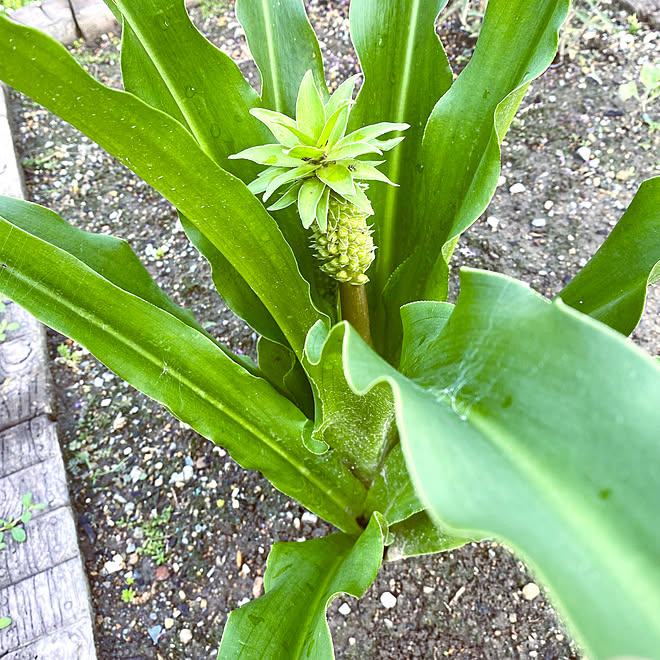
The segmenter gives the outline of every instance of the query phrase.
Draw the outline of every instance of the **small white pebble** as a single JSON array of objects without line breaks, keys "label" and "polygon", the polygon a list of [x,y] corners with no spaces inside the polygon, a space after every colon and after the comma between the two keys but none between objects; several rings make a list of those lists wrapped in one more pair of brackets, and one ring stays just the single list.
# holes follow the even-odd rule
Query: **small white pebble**
[{"label": "small white pebble", "polygon": [[180,633],[179,638],[182,644],[187,644],[191,641],[192,641],[193,636],[192,631],[186,628],[184,628]]},{"label": "small white pebble", "polygon": [[307,511],[306,511],[302,514],[301,519],[303,523],[312,524],[316,524],[318,520],[317,516]]},{"label": "small white pebble", "polygon": [[547,224],[547,220],[544,218],[536,218],[531,221],[531,225],[535,227],[540,228],[545,227]]},{"label": "small white pebble", "polygon": [[526,187],[524,184],[520,183],[515,183],[509,188],[509,192],[512,194],[516,194],[521,193],[526,191]]},{"label": "small white pebble", "polygon": [[587,146],[583,146],[579,148],[578,148],[576,153],[582,160],[586,162],[590,160],[591,154],[591,149]]},{"label": "small white pebble", "polygon": [[380,601],[383,606],[388,609],[394,608],[397,603],[397,599],[391,592],[387,591],[382,593],[380,597]]},{"label": "small white pebble", "polygon": [[106,398],[101,401],[100,404],[101,407],[107,407],[111,404],[111,400],[110,398]]},{"label": "small white pebble", "polygon": [[493,216],[489,216],[488,218],[487,216],[486,222],[492,229],[496,229],[498,226],[500,221],[499,218]]},{"label": "small white pebble", "polygon": [[343,616],[347,616],[351,613],[351,609],[349,605],[347,603],[343,603],[338,609],[339,613],[343,615]]},{"label": "small white pebble", "polygon": [[129,476],[131,483],[135,484],[136,483],[140,480],[143,474],[143,473],[139,466],[134,466],[131,470]]},{"label": "small white pebble", "polygon": [[540,595],[540,589],[535,583],[531,582],[524,586],[522,590],[522,594],[525,599],[530,601],[534,599]]},{"label": "small white pebble", "polygon": [[104,382],[102,378],[98,377],[94,379],[93,383],[94,387],[98,388],[102,388],[104,386]]}]

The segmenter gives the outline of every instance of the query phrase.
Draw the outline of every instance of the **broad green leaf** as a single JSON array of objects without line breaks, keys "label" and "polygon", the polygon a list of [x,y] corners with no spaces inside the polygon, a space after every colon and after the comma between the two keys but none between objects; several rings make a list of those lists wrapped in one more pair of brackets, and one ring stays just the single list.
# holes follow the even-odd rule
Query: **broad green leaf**
[{"label": "broad green leaf", "polygon": [[[247,181],[254,176],[255,168],[247,163],[228,163],[228,156],[267,139],[263,126],[248,112],[259,105],[259,97],[246,81],[235,62],[201,35],[190,20],[183,0],[113,0],[155,68],[199,144],[220,166]],[[146,75],[141,80],[133,79],[131,91],[142,97],[140,87]],[[144,58],[140,56],[140,66],[144,65]]]},{"label": "broad green leaf", "polygon": [[640,68],[639,79],[647,91],[652,92],[660,86],[660,65],[647,63]]},{"label": "broad green leaf", "polygon": [[332,641],[325,617],[327,608],[334,598],[345,592],[359,598],[372,583],[382,562],[386,524],[376,513],[358,539],[344,534],[336,534],[299,543],[276,543],[269,556],[264,581],[265,595],[230,613],[223,635],[217,660],[330,660],[334,658]]},{"label": "broad green leaf", "polygon": [[310,69],[303,78],[299,91],[296,104],[296,118],[297,126],[304,134],[313,137],[316,141],[320,137],[326,122],[324,103],[316,87],[312,70]]},{"label": "broad green leaf", "polygon": [[32,235],[63,250],[82,262],[116,286],[168,312],[186,324],[200,331],[204,332],[190,311],[177,305],[159,288],[126,242],[113,236],[95,234],[81,230],[70,225],[54,212],[41,206],[10,197],[0,196],[0,216],[11,219],[12,223]]},{"label": "broad green leaf", "polygon": [[[458,536],[491,536],[503,540],[525,558],[548,587],[553,600],[568,619],[590,659],[624,656],[653,657],[660,645],[660,486],[658,430],[660,426],[660,370],[657,363],[609,328],[557,301],[550,303],[520,283],[498,274],[463,270],[460,296],[448,323],[443,313],[438,322],[445,328],[420,347],[415,380],[407,379],[371,351],[352,330],[346,331],[344,354],[350,385],[360,393],[385,382],[391,384],[396,402],[399,433],[410,476],[424,504],[443,530]],[[331,334],[344,332],[342,325]]]},{"label": "broad green leaf", "polygon": [[645,305],[647,287],[660,280],[660,176],[643,183],[626,212],[619,221],[608,238],[589,262],[558,295],[566,304],[606,324],[625,335],[629,335],[637,326]]},{"label": "broad green leaf", "polygon": [[303,437],[309,423],[305,415],[263,379],[254,376],[233,361],[208,337],[161,309],[119,288],[74,257],[59,248],[31,235],[4,219],[0,219],[0,291],[46,323],[84,346],[115,373],[149,396],[167,406],[173,414],[204,436],[227,448],[237,462],[247,469],[258,469],[278,488],[342,529],[351,532],[358,531],[353,515],[358,515],[365,495],[363,487],[333,454],[318,458],[304,448]]},{"label": "broad green leaf", "polygon": [[298,206],[303,226],[308,229],[316,219],[316,212],[320,200],[326,187],[318,178],[312,177],[303,183],[299,190],[298,199]]},{"label": "broad green leaf", "polygon": [[25,542],[27,537],[26,533],[23,527],[12,527],[10,531],[11,531],[11,535],[14,541],[21,543]]},{"label": "broad green leaf", "polygon": [[12,623],[12,619],[9,617],[0,617],[0,630],[1,630],[8,627],[13,624]]},{"label": "broad green leaf", "polygon": [[261,73],[262,85],[262,101],[266,107],[293,117],[295,113],[297,97],[300,85],[306,72],[312,70],[317,88],[326,100],[327,94],[321,53],[316,37],[307,17],[302,0],[237,0],[236,15],[244,29],[250,51]]},{"label": "broad green leaf", "polygon": [[637,82],[633,81],[628,82],[624,83],[619,86],[619,95],[622,101],[626,101],[634,97],[639,97],[637,86]]},{"label": "broad green leaf", "polygon": [[165,112],[190,130],[189,126],[175,99],[129,23],[123,20],[119,14],[122,27],[121,60],[122,82],[125,90],[133,93],[150,105]]},{"label": "broad green leaf", "polygon": [[[451,68],[435,30],[435,20],[446,4],[446,0],[352,0],[350,10],[351,34],[365,78],[349,121],[349,128],[354,129],[381,122],[409,123],[404,142],[390,155],[383,171],[402,188],[376,184],[369,191],[375,213],[374,238],[379,254],[370,271],[370,306],[373,320],[372,327],[376,346],[384,345],[386,321],[380,296],[389,277],[401,260],[399,252],[407,240],[408,225],[417,205],[413,195],[415,180],[419,175],[420,151],[424,127],[433,108],[452,83]],[[399,324],[397,307],[393,322]]]},{"label": "broad green leaf", "polygon": [[417,301],[406,305],[401,308],[401,315],[403,330],[403,339],[400,370],[406,376],[414,378],[425,368],[426,358],[421,348],[442,332],[453,311],[454,306],[450,303],[433,301]]},{"label": "broad green leaf", "polygon": [[[254,291],[274,318],[294,350],[300,352],[308,330],[320,316],[309,298],[309,285],[301,276],[294,256],[276,224],[242,182],[223,170],[201,150],[193,138],[179,123],[128,93],[105,87],[88,75],[62,46],[35,30],[17,25],[0,15],[0,77],[81,130],[124,163],[173,203],[225,257]],[[260,258],[245,259],[243,255],[256,255]]]},{"label": "broad green leaf", "polygon": [[[471,60],[448,91],[437,103],[427,122],[421,150],[416,161],[419,165],[413,197],[414,212],[407,216],[398,240],[393,243],[396,254],[379,255],[388,262],[388,275],[408,257],[388,288],[387,297],[390,341],[389,355],[394,358],[396,350],[399,308],[402,304],[415,300],[444,300],[447,294],[448,265],[455,239],[472,224],[488,205],[496,186],[500,170],[500,143],[531,80],[541,74],[553,60],[557,49],[558,31],[567,14],[570,0],[542,0],[532,3],[522,0],[491,0],[488,4],[482,28]],[[403,183],[389,173],[395,182]]]},{"label": "broad green leaf", "polygon": [[340,455],[365,484],[371,483],[383,460],[386,452],[395,440],[393,401],[388,386],[377,386],[365,396],[358,396],[350,388],[344,376],[342,346],[336,335],[329,335],[323,324],[317,324],[310,332],[306,342],[304,364],[306,371],[310,376],[315,399],[316,418],[312,437],[318,442],[324,442],[336,453]]},{"label": "broad green leaf", "polygon": [[443,530],[441,526],[437,525],[425,511],[421,511],[392,526],[388,529],[388,545],[385,558],[388,562],[395,561],[411,557],[447,551],[464,545],[480,538],[465,538],[453,535]]}]

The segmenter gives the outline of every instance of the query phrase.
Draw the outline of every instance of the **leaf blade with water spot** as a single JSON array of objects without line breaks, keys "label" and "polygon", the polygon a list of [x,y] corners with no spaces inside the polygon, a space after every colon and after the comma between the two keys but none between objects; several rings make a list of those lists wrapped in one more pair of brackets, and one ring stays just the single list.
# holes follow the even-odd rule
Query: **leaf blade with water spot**
[{"label": "leaf blade with water spot", "polygon": [[45,323],[80,343],[118,375],[152,398],[163,403],[180,419],[206,437],[226,447],[237,462],[247,469],[258,469],[276,486],[345,530],[355,532],[359,528],[355,520],[365,494],[362,486],[334,456],[316,457],[304,448],[303,441],[309,421],[304,414],[263,379],[255,376],[231,359],[207,336],[167,312],[120,288],[57,246],[31,235],[9,220],[0,217],[0,290]]},{"label": "leaf blade with water spot", "polygon": [[344,349],[347,376],[355,391],[364,392],[377,383],[389,382],[395,396],[400,437],[411,479],[423,503],[443,529],[457,535],[496,536],[521,553],[544,581],[560,611],[566,615],[590,657],[638,656],[651,658],[660,644],[660,515],[655,504],[660,497],[658,429],[660,425],[660,370],[657,363],[610,329],[558,302],[549,303],[520,283],[492,273],[463,270],[460,296],[448,322],[443,313],[440,330],[419,346],[415,379],[406,379],[369,349],[351,329],[347,331]]}]

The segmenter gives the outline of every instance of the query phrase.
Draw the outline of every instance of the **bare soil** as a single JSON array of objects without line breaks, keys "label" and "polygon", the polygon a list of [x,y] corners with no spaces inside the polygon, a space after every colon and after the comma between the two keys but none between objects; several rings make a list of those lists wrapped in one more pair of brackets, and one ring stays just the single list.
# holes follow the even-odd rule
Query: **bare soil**
[{"label": "bare soil", "polygon": [[[103,660],[215,658],[228,612],[261,593],[266,560],[273,542],[324,536],[332,528],[277,491],[257,473],[244,471],[221,449],[210,444],[118,378],[72,341],[51,331],[50,346],[59,400],[58,420],[95,611],[99,657]],[[637,78],[640,65],[658,51],[658,34],[642,23],[633,35],[624,10],[601,1],[609,21],[586,31],[578,20],[563,43],[564,55],[531,87],[503,145],[502,179],[490,207],[459,243],[454,266],[475,266],[514,275],[549,297],[557,293],[602,243],[643,179],[658,173],[658,132],[651,132],[636,101],[620,102],[618,85]],[[515,658],[572,659],[581,655],[543,594],[527,601],[522,588],[535,580],[523,564],[496,542],[483,542],[448,553],[387,564],[363,599],[337,598],[328,614],[338,659],[454,658],[458,660]],[[15,92],[12,101],[18,149],[23,159],[30,199],[53,209],[77,227],[125,237],[164,290],[179,303],[191,308],[211,332],[234,349],[254,355],[256,335],[228,311],[212,288],[209,269],[187,242],[171,206],[119,163],[65,123]],[[348,34],[348,1],[312,0],[308,9],[324,50],[327,78],[333,85],[358,69]],[[196,23],[209,38],[238,61],[254,85],[259,82],[230,2],[220,9],[207,3],[193,14]],[[117,35],[108,35],[96,44],[72,49],[81,62],[104,83],[119,86]],[[454,18],[437,26],[455,67],[460,70],[471,54],[475,35]],[[634,340],[654,355],[660,350],[660,291],[655,289]],[[396,606],[385,609],[379,598],[386,590],[396,597]]]}]

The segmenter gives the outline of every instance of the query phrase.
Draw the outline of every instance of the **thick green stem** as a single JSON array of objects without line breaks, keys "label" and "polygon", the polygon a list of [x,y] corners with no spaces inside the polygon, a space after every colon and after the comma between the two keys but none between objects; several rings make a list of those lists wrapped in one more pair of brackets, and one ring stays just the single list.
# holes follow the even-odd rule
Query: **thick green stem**
[{"label": "thick green stem", "polygon": [[348,321],[370,347],[372,345],[368,305],[366,290],[362,284],[358,286],[347,283],[339,283],[342,319]]}]

